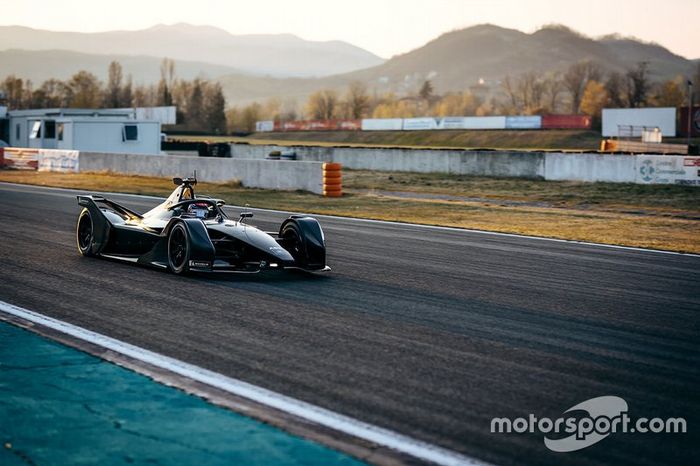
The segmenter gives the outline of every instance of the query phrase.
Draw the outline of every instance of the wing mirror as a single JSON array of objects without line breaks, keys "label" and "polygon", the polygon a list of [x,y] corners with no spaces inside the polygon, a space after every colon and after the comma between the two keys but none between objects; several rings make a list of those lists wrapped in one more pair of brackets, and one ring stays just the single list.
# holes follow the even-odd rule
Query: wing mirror
[{"label": "wing mirror", "polygon": [[216,205],[219,207],[221,207],[225,205],[227,203],[223,200],[217,200]]},{"label": "wing mirror", "polygon": [[178,186],[182,185],[183,183],[183,179],[178,177],[174,177],[176,178],[173,178],[173,183]]},{"label": "wing mirror", "polygon": [[253,217],[253,213],[251,212],[241,212],[239,220],[239,222],[243,222],[246,218],[251,218]]}]

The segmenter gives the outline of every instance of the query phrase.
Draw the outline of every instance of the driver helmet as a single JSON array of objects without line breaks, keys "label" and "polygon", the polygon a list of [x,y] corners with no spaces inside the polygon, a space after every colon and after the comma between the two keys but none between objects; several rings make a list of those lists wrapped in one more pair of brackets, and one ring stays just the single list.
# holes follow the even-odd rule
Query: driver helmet
[{"label": "driver helmet", "polygon": [[206,218],[209,211],[208,207],[209,207],[207,203],[200,202],[196,202],[189,205],[188,210],[188,214],[192,214],[198,218]]}]

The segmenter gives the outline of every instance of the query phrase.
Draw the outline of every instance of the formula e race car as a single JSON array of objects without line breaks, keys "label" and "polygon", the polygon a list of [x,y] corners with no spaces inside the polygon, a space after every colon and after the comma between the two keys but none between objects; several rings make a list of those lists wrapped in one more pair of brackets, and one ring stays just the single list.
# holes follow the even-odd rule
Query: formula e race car
[{"label": "formula e race car", "polygon": [[258,272],[262,270],[295,268],[310,271],[327,271],[324,234],[318,221],[308,216],[293,215],[283,221],[278,232],[265,232],[245,222],[254,214],[243,211],[237,221],[229,219],[222,208],[225,201],[195,194],[196,178],[173,178],[176,188],[164,202],[142,215],[103,197],[94,195],[78,195],[78,204],[84,207],[78,218],[76,232],[78,251],[85,256],[96,256],[138,263],[167,269],[177,274],[189,272]]}]

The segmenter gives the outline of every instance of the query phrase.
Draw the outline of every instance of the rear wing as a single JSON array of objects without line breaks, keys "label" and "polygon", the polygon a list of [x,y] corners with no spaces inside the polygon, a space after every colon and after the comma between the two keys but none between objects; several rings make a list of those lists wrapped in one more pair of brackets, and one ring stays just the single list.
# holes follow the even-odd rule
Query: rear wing
[{"label": "rear wing", "polygon": [[144,218],[139,214],[115,202],[98,195],[77,195],[78,205],[89,208],[94,205],[95,207],[99,208],[98,202],[128,217],[139,219]]}]

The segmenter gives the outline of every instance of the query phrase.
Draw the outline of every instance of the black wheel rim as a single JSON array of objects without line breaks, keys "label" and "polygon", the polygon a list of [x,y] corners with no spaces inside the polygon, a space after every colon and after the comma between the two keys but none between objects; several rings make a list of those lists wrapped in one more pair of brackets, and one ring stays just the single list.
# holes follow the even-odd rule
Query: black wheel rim
[{"label": "black wheel rim", "polygon": [[175,227],[171,234],[169,245],[169,254],[172,266],[177,269],[181,268],[185,265],[187,249],[187,239],[183,230],[181,227]]},{"label": "black wheel rim", "polygon": [[80,218],[80,223],[78,229],[78,239],[79,247],[84,251],[88,249],[91,245],[92,233],[92,223],[90,218],[87,214]]}]

